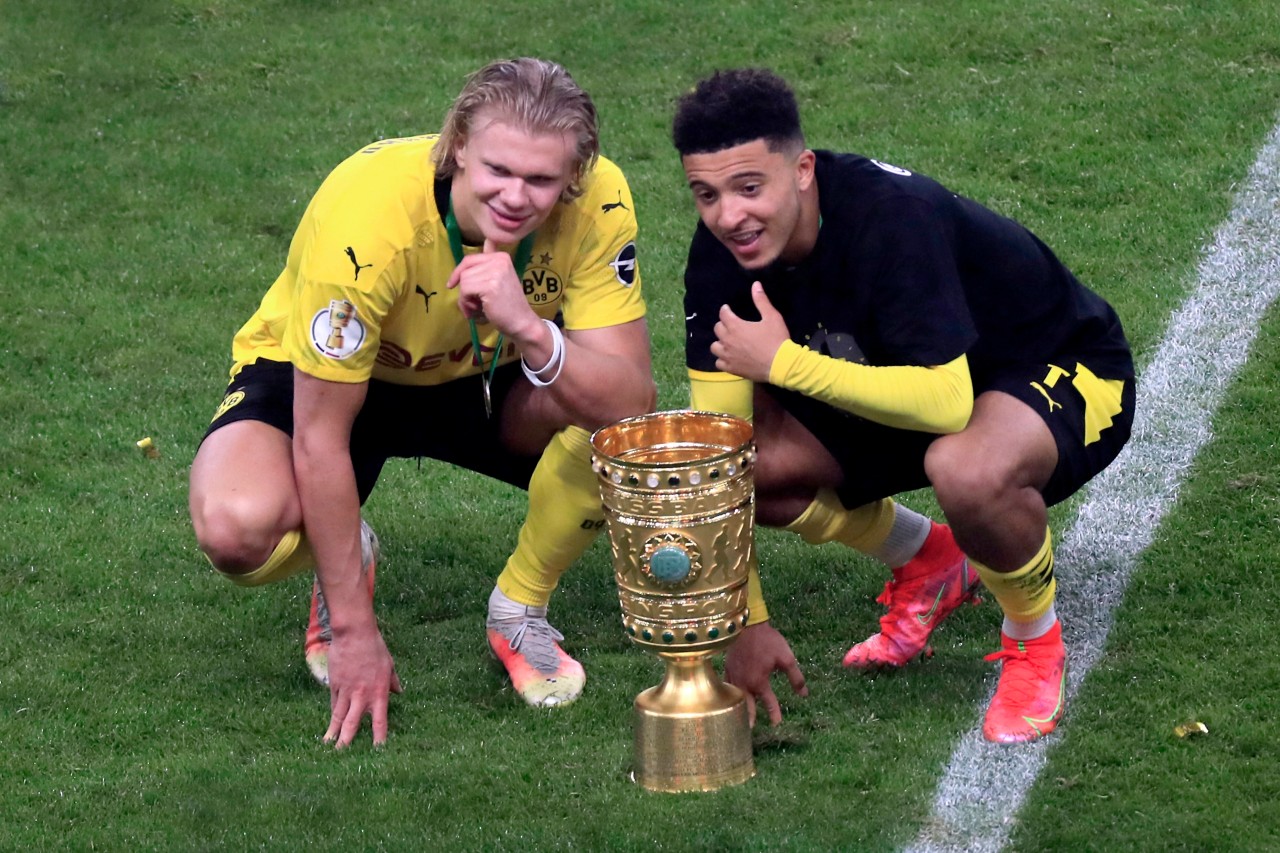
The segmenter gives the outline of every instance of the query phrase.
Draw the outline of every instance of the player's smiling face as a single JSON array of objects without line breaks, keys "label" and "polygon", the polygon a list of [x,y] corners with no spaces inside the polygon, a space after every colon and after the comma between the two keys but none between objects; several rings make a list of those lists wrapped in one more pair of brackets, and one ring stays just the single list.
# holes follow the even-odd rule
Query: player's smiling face
[{"label": "player's smiling face", "polygon": [[464,238],[470,243],[478,243],[488,238],[501,245],[511,245],[536,230],[547,218],[577,170],[573,134],[552,132],[530,133],[504,120],[500,113],[482,111],[477,115],[469,135],[456,149],[457,170],[454,175],[451,194],[455,215]]},{"label": "player's smiling face", "polygon": [[[815,155],[807,149],[797,153],[770,150],[766,140],[759,139],[715,152],[684,155],[682,162],[699,215],[706,226],[731,252],[744,269],[759,270],[780,259],[787,262],[798,262],[811,250],[816,237],[816,196],[809,192],[813,185]],[[803,216],[807,206],[814,206],[813,216]]]}]

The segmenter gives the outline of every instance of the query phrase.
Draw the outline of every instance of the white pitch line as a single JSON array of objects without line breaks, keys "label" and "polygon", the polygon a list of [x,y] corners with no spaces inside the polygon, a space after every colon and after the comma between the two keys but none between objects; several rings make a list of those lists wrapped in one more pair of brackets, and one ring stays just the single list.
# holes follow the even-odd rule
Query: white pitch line
[{"label": "white pitch line", "polygon": [[[1059,582],[1057,603],[1069,656],[1067,692],[1070,699],[1102,654],[1114,616],[1137,560],[1152,541],[1159,523],[1176,501],[1181,484],[1198,451],[1212,436],[1212,419],[1235,373],[1245,362],[1259,322],[1280,291],[1280,127],[1276,125],[1251,168],[1227,221],[1219,228],[1199,269],[1199,286],[1176,313],[1152,361],[1139,377],[1137,410],[1132,438],[1118,459],[1091,484],[1088,498],[1055,554]],[[909,852],[998,851],[1005,845],[1025,797],[1060,737],[1058,732],[1032,744],[1013,747],[987,744],[977,725],[959,741],[935,796],[932,813]],[[992,674],[983,710],[995,690]]]}]

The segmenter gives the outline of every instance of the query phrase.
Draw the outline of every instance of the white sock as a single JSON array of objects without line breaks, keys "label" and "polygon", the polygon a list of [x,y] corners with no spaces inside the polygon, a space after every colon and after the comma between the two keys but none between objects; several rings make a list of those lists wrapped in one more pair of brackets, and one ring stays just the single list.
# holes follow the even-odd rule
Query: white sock
[{"label": "white sock", "polygon": [[523,619],[531,617],[545,619],[547,611],[547,605],[537,607],[518,603],[503,593],[499,588],[495,585],[488,602],[488,621]]},{"label": "white sock", "polygon": [[932,527],[931,519],[904,506],[900,503],[895,503],[895,513],[892,527],[885,541],[871,555],[891,567],[901,567],[917,554],[925,542]]},{"label": "white sock", "polygon": [[1052,603],[1048,610],[1041,616],[1032,622],[1018,622],[1010,619],[1006,616],[1003,621],[1002,632],[1011,639],[1023,641],[1038,639],[1048,633],[1052,628],[1057,619],[1054,605]]}]

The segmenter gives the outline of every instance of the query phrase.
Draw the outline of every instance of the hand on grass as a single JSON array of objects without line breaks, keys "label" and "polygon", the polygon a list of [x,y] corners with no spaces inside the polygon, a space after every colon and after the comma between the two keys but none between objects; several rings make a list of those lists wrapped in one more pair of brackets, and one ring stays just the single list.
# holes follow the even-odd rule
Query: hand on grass
[{"label": "hand on grass", "polygon": [[785,673],[794,692],[800,696],[808,696],[808,691],[804,676],[785,638],[768,621],[747,627],[727,651],[725,664],[726,680],[747,693],[750,725],[754,726],[756,717],[756,698],[763,702],[772,725],[778,725],[782,719],[780,703],[771,686],[771,675],[779,670]]},{"label": "hand on grass", "polygon": [[323,737],[325,743],[333,743],[338,750],[351,743],[359,731],[364,716],[370,716],[374,746],[382,746],[387,739],[389,693],[400,693],[402,689],[394,668],[394,662],[376,625],[371,630],[365,629],[341,634],[335,630],[329,654],[329,681],[331,705],[331,717],[328,728]]}]

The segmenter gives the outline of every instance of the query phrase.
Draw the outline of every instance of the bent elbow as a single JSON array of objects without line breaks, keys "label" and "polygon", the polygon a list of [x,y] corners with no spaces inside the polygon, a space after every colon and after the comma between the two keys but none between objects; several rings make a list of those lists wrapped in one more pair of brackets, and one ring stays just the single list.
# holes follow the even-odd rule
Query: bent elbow
[{"label": "bent elbow", "polygon": [[657,386],[651,377],[646,377],[618,384],[608,395],[597,396],[596,405],[590,408],[589,413],[583,412],[586,421],[578,423],[585,428],[594,430],[621,420],[649,413],[655,411],[657,404]]},{"label": "bent elbow", "polygon": [[641,410],[636,414],[645,414],[656,410],[658,398],[658,395],[656,383],[652,378],[648,378],[645,382],[640,383],[642,387],[641,399]]},{"label": "bent elbow", "polygon": [[959,404],[951,407],[939,424],[939,433],[944,434],[953,434],[961,432],[967,427],[973,413],[973,403],[971,399],[965,404]]},{"label": "bent elbow", "polygon": [[656,382],[650,377],[646,377],[630,384],[626,391],[618,395],[618,406],[615,414],[618,419],[632,417],[652,412],[656,409],[658,396]]}]

